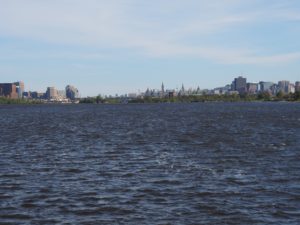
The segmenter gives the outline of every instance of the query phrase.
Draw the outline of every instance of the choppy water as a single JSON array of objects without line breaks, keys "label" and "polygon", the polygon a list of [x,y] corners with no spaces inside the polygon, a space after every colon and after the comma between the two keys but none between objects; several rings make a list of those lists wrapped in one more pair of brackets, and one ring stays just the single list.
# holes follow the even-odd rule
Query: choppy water
[{"label": "choppy water", "polygon": [[300,104],[284,103],[202,103],[198,104],[112,105],[79,105],[61,106],[50,105],[28,106],[0,106],[0,224],[300,224]]}]

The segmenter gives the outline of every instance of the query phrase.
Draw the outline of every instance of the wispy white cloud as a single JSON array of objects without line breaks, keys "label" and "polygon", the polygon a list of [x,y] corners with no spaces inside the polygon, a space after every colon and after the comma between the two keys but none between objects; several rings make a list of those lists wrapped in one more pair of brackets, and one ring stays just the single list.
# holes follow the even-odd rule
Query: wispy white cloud
[{"label": "wispy white cloud", "polygon": [[149,52],[147,53],[151,56],[156,57],[173,57],[171,56],[184,57],[203,58],[215,61],[219,63],[226,64],[273,64],[275,63],[284,64],[298,60],[300,60],[300,51],[298,52],[280,54],[264,55],[259,55],[255,50],[243,49],[222,48],[206,47],[208,48],[202,47],[180,46],[170,45],[165,44],[160,46],[156,44],[148,48]]},{"label": "wispy white cloud", "polygon": [[[209,38],[224,32],[229,32],[233,29],[257,23],[280,21],[300,21],[300,11],[288,5],[277,4],[272,7],[251,9],[252,5],[258,4],[259,1],[242,0],[208,1],[201,0],[197,1],[193,0],[185,1],[178,0],[154,1],[121,0],[103,1],[91,0],[87,1],[69,0],[38,1],[34,0],[0,0],[0,35],[31,39],[45,42],[66,45],[94,47],[96,49],[109,48],[125,50],[139,54],[154,57],[198,57],[229,64],[242,63],[248,64],[267,63],[285,63],[300,59],[298,51],[271,55],[267,53],[262,55],[263,50],[254,48],[251,43],[243,48],[231,48],[225,43],[205,43],[197,42],[193,44],[187,43],[187,39],[204,36]],[[81,57],[94,58],[103,57],[103,54],[93,53],[64,53],[54,54],[54,57]],[[249,4],[249,9],[242,8],[243,4]]]}]

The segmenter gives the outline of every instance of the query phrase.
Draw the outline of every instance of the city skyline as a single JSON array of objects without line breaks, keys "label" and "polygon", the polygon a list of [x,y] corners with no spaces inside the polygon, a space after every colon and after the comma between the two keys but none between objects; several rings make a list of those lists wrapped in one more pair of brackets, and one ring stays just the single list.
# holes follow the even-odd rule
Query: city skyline
[{"label": "city skyline", "polygon": [[210,89],[230,83],[233,77],[241,75],[247,77],[251,82],[288,80],[294,83],[300,79],[300,44],[298,40],[300,36],[300,2],[295,0],[280,1],[226,0],[221,2],[216,0],[162,1],[141,2],[136,0],[92,1],[88,4],[81,1],[47,1],[39,2],[31,0],[26,1],[16,0],[0,0],[0,79],[3,83],[23,79],[26,83],[26,90],[34,90],[42,92],[47,87],[55,86],[59,89],[70,83],[79,89],[82,97],[87,96],[123,94],[160,86],[163,81],[167,88],[180,88],[182,83],[187,87],[197,87]]},{"label": "city skyline", "polygon": [[[247,80],[247,77],[238,76],[234,78],[232,82],[227,84],[209,89],[201,89],[199,86],[195,87],[185,87],[182,82],[181,88],[168,88],[162,81],[160,88],[149,87],[145,90],[134,91],[126,93],[111,95],[102,95],[100,94],[96,95],[106,98],[126,98],[155,97],[163,98],[167,97],[182,96],[216,95],[255,95],[264,93],[272,96],[293,94],[300,91],[300,81],[292,82],[288,80],[281,80],[277,82],[271,81],[264,81],[254,82]],[[24,81],[16,81],[18,82],[0,83],[0,97],[10,98],[14,99],[18,98],[48,100],[62,101],[62,102],[71,100],[72,101],[87,97],[97,97],[95,96],[82,96],[77,88],[72,85],[68,84],[64,90],[58,89],[54,86],[51,87],[47,86],[46,91],[42,92],[34,90],[25,89]]]}]

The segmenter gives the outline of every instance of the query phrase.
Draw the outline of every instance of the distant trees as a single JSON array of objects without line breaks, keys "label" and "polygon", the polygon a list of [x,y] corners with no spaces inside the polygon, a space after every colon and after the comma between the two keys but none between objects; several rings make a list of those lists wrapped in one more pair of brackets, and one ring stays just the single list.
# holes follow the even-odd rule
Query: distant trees
[{"label": "distant trees", "polygon": [[293,100],[296,101],[300,101],[300,91],[296,91],[293,95]]},{"label": "distant trees", "polygon": [[242,102],[259,101],[300,101],[300,92],[292,93],[289,94],[279,93],[275,96],[273,96],[268,92],[264,92],[257,94],[249,94],[245,93],[241,94],[235,94],[215,95],[211,95],[207,94],[203,95],[187,95],[167,97],[152,97],[148,96],[141,98],[136,98],[130,99],[118,97],[104,98],[99,95],[95,97],[89,97],[81,99],[79,103],[90,103],[94,104],[107,103],[111,104],[126,103],[180,103],[203,102],[237,102],[244,101]]},{"label": "distant trees", "polygon": [[105,98],[105,99],[100,95],[99,95],[95,97],[91,97],[81,98],[79,102],[79,103],[88,104],[96,104],[109,103],[114,104],[121,103],[121,102],[120,98]]},{"label": "distant trees", "polygon": [[41,101],[37,100],[27,99],[14,99],[2,97],[0,97],[0,104],[41,104]]},{"label": "distant trees", "polygon": [[281,91],[279,91],[276,96],[276,99],[274,100],[281,101],[300,101],[300,92],[298,91],[297,91],[294,93],[285,94]]},{"label": "distant trees", "polygon": [[95,104],[96,103],[96,99],[92,97],[88,97],[80,99],[79,103],[86,104]]},{"label": "distant trees", "polygon": [[283,99],[285,95],[281,89],[276,95],[276,98],[279,100],[283,100]]},{"label": "distant trees", "polygon": [[[252,94],[235,94],[215,95],[211,95],[207,94],[203,95],[189,95],[166,97],[162,98],[158,97],[153,97],[135,98],[131,99],[127,98],[117,97],[104,98],[100,95],[93,97],[88,97],[80,99],[79,103],[94,104],[99,104],[106,103],[110,104],[131,103],[180,103],[203,102],[222,102],[259,101],[300,101],[300,93],[298,90],[297,92],[288,94],[284,94],[283,92],[278,92],[276,96],[272,96],[269,92],[263,92],[256,95]],[[44,103],[40,100],[26,99],[13,99],[2,97],[0,97],[0,104],[39,104]]]},{"label": "distant trees", "polygon": [[262,92],[257,95],[257,100],[270,101],[272,100],[272,95],[268,92]]}]

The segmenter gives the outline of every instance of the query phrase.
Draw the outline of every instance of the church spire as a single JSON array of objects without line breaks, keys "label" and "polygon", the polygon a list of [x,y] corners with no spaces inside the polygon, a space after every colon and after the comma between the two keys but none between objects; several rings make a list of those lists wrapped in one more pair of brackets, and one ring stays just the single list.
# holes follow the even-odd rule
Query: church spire
[{"label": "church spire", "polygon": [[164,83],[162,82],[161,88],[161,92],[164,93],[165,91],[164,87]]}]

